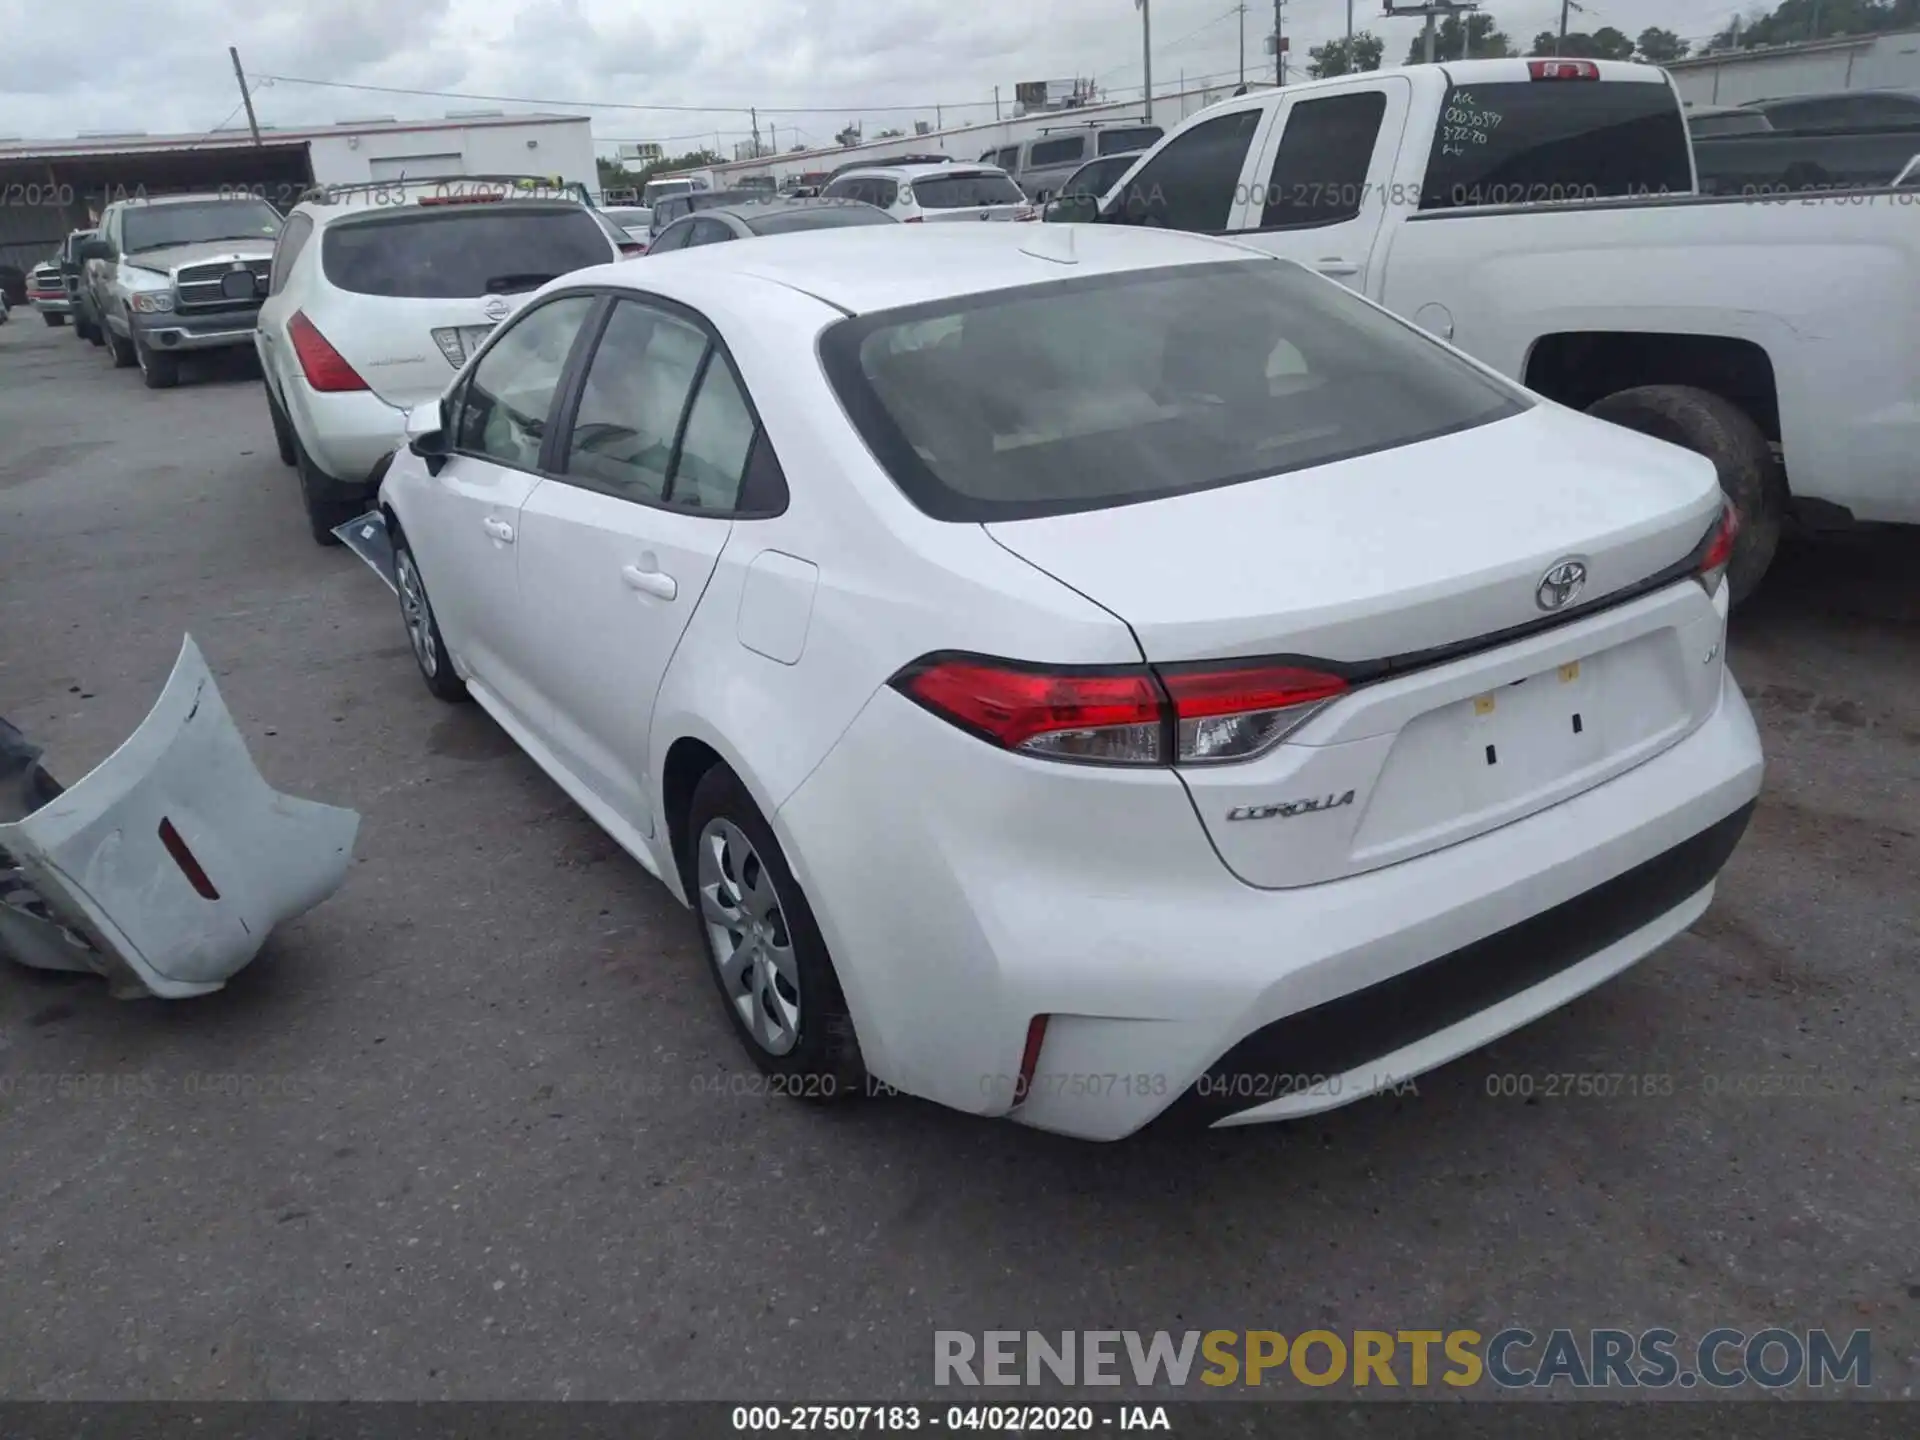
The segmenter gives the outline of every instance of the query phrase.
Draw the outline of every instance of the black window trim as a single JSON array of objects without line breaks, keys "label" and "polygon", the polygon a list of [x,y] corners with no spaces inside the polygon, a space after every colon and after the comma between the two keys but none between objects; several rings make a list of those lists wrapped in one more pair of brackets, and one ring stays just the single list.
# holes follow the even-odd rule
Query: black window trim
[{"label": "black window trim", "polygon": [[[1244,257],[1193,264],[1184,263],[1074,277],[855,314],[827,326],[816,340],[816,356],[847,419],[878,467],[909,504],[930,519],[950,523],[981,524],[1013,522],[1124,508],[1176,496],[1183,497],[1425,443],[1516,417],[1533,408],[1534,398],[1517,384],[1468,361],[1508,403],[1502,408],[1430,431],[1292,464],[1268,467],[1218,478],[1208,482],[1080,503],[1066,500],[1028,503],[982,502],[955,492],[927,465],[874,392],[860,365],[860,346],[872,331],[922,318],[942,318],[1003,303],[1011,292],[1063,294],[1136,282],[1150,277],[1223,271],[1233,265],[1301,265],[1250,247]],[[1429,343],[1439,343],[1420,327],[1390,312],[1388,318]]]},{"label": "black window trim", "polygon": [[[311,213],[299,211],[287,217],[276,240],[275,252],[270,265],[270,296],[281,294],[292,267],[314,239],[317,228]],[[294,234],[296,223],[302,227],[284,268],[279,262],[280,255],[287,248],[289,236]]]},{"label": "black window trim", "polygon": [[[790,491],[752,394],[738,365],[717,328],[702,313],[668,297],[639,289],[579,286],[564,293],[594,294],[601,303],[580,331],[583,338],[591,332],[591,344],[577,346],[563,371],[540,457],[540,477],[649,509],[702,518],[729,520],[765,520],[783,516],[790,504]],[[706,345],[678,419],[662,497],[656,501],[567,471],[564,467],[588,369],[616,304],[627,300],[684,321],[704,334]],[[760,505],[741,505],[723,510],[674,502],[673,495],[685,433],[715,353],[726,362],[754,425],[743,466],[738,499],[746,499],[753,462],[763,448],[771,457],[778,489]]]},{"label": "black window trim", "polygon": [[601,306],[591,304],[570,347],[569,354],[560,371],[544,422],[540,453],[531,469],[486,453],[457,447],[461,415],[466,395],[479,367],[504,335],[521,324],[534,313],[564,299],[582,296],[597,302],[603,292],[579,285],[550,293],[522,309],[495,328],[443,399],[443,430],[450,454],[541,477],[547,475],[541,464],[552,441],[557,414],[555,405],[567,391],[568,383],[581,358],[583,338],[599,324]]}]

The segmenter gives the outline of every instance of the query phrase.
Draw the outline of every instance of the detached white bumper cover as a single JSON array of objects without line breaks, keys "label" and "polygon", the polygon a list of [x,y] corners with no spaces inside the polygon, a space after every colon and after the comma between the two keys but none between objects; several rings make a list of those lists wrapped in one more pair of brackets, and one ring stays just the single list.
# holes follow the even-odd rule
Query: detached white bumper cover
[{"label": "detached white bumper cover", "polygon": [[0,832],[0,953],[37,968],[95,971],[112,981],[116,994],[183,998],[216,991],[256,955],[274,925],[299,915],[334,893],[344,878],[359,823],[358,813],[278,793],[259,774],[197,647],[188,636],[161,698],[133,735],[101,765]]}]

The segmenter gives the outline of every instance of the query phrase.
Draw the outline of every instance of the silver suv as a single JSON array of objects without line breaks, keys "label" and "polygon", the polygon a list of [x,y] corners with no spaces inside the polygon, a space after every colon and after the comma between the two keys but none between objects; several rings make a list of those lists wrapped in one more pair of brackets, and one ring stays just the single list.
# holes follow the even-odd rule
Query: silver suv
[{"label": "silver suv", "polygon": [[88,314],[97,317],[116,369],[139,365],[148,388],[167,388],[177,383],[180,352],[252,345],[256,317],[265,291],[281,215],[264,200],[245,194],[193,194],[116,201],[103,211],[98,236],[79,246]]},{"label": "silver suv", "polygon": [[1164,135],[1161,126],[1139,123],[1102,126],[1090,123],[1077,126],[1054,128],[1021,142],[984,153],[982,162],[996,164],[1008,173],[1032,202],[1040,204],[1059,191],[1063,183],[1088,161],[1151,148]]}]

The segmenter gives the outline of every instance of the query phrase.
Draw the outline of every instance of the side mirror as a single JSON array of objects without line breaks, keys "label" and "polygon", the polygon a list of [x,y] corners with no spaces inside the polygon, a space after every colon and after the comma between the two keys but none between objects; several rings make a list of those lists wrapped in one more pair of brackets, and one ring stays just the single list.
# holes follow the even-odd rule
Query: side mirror
[{"label": "side mirror", "polygon": [[441,464],[450,453],[446,433],[444,405],[440,399],[420,403],[408,413],[405,430],[409,450],[415,455],[427,461],[430,473],[437,474]]},{"label": "side mirror", "polygon": [[95,260],[111,261],[116,258],[112,246],[103,239],[93,238],[81,242],[77,250],[77,259],[82,264]]}]

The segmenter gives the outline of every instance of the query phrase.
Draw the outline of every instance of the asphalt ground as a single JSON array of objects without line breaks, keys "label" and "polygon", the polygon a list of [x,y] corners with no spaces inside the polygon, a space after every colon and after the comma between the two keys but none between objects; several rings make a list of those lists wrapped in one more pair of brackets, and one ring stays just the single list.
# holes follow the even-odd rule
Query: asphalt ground
[{"label": "asphalt ground", "polygon": [[[931,1394],[935,1330],[1669,1327],[1694,1338],[1715,1327],[1871,1330],[1875,1396],[1911,1395],[1920,1346],[1920,532],[1866,532],[1793,548],[1734,628],[1733,663],[1763,727],[1770,768],[1757,816],[1701,923],[1623,978],[1417,1086],[1304,1123],[1090,1146],[901,1099],[823,1110],[762,1093],[721,1014],[690,919],[475,708],[436,703],[417,679],[391,595],[348,553],[312,543],[273,444],[258,374],[244,363],[190,365],[178,390],[152,393],[93,347],[22,312],[0,330],[0,707],[71,784],[140,722],[191,632],[265,775],[277,788],[360,810],[358,857],[339,894],[281,931],[225,992],[193,1002],[113,1001],[100,981],[0,967],[0,1394],[12,1398],[877,1398]],[[1653,1077],[1584,1094],[1563,1075]]]}]

